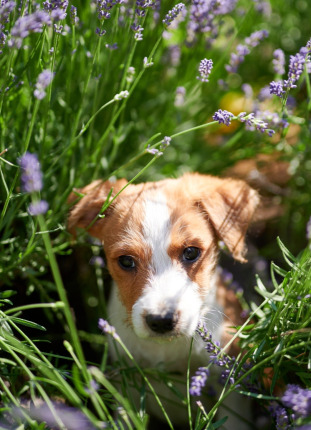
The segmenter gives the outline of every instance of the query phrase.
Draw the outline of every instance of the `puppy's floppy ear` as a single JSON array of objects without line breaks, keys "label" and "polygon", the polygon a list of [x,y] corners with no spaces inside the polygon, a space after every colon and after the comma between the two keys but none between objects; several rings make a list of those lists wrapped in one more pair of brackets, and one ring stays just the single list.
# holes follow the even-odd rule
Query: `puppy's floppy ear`
[{"label": "puppy's floppy ear", "polygon": [[235,259],[241,262],[246,262],[244,255],[246,251],[245,242],[245,238],[246,232],[255,210],[259,202],[259,196],[257,192],[246,184],[244,181],[231,179],[222,179],[204,175],[193,175],[198,184],[197,192],[199,193],[197,203],[207,215],[209,220],[213,226],[219,239],[223,240]]},{"label": "puppy's floppy ear", "polygon": [[[127,181],[125,179],[121,179],[114,182],[97,180],[83,188],[76,190],[78,194],[83,194],[83,197],[79,201],[79,197],[75,192],[71,193],[67,201],[74,204],[68,218],[68,230],[75,235],[76,228],[86,229],[93,237],[99,237],[102,224],[105,220],[101,218],[96,219],[108,197],[111,190],[113,190],[112,197],[116,194],[126,185]],[[109,207],[105,213],[108,214],[112,207]],[[78,202],[74,205],[75,200]]]}]

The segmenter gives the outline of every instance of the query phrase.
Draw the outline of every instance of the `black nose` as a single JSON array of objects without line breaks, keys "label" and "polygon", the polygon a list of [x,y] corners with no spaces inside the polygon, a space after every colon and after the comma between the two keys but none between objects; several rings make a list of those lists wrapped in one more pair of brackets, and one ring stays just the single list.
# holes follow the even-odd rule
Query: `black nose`
[{"label": "black nose", "polygon": [[146,315],[145,319],[147,324],[152,331],[159,334],[163,334],[172,331],[175,327],[177,323],[178,318],[177,317],[172,311],[164,315],[158,314],[150,314]]}]

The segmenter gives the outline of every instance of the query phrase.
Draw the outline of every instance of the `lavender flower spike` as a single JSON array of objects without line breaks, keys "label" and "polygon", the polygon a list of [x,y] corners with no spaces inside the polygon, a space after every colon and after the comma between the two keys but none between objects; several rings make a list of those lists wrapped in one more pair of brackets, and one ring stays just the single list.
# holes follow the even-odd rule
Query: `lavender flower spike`
[{"label": "lavender flower spike", "polygon": [[231,120],[234,116],[232,113],[225,110],[223,110],[219,109],[213,116],[213,118],[214,120],[219,122],[219,124],[223,123],[224,124],[227,126],[228,126],[231,124]]},{"label": "lavender flower spike", "polygon": [[273,81],[272,81],[269,88],[270,90],[270,94],[273,94],[279,96],[277,97],[282,97],[285,92],[283,88],[283,86],[282,82],[278,81],[277,82]]},{"label": "lavender flower spike", "polygon": [[29,193],[42,190],[42,176],[40,164],[37,155],[27,152],[18,160],[20,166],[22,170],[21,181],[22,182],[21,186],[23,192]]},{"label": "lavender flower spike", "polygon": [[277,74],[282,75],[285,73],[285,57],[284,53],[282,49],[277,49],[273,52],[273,56],[274,58],[272,63],[273,63],[274,72]]},{"label": "lavender flower spike", "polygon": [[146,152],[151,153],[149,154],[155,155],[159,157],[164,154],[162,153],[164,152],[157,150],[159,149],[153,148],[151,148],[149,144],[146,150]]},{"label": "lavender flower spike", "polygon": [[247,115],[246,112],[242,112],[238,115],[237,119],[241,122],[246,123],[247,127],[248,126],[249,130],[256,130],[261,132],[262,133],[267,133],[271,138],[275,132],[274,130],[268,128],[268,123],[267,123],[262,120],[258,118],[256,118],[254,113],[251,113]]},{"label": "lavender flower spike", "polygon": [[107,334],[111,335],[114,339],[119,340],[120,338],[118,334],[116,332],[115,328],[112,326],[105,320],[101,318],[100,318],[98,322],[98,327],[106,334]]},{"label": "lavender flower spike", "polygon": [[207,379],[209,375],[209,369],[205,367],[199,367],[194,376],[191,378],[191,382],[189,391],[190,395],[195,396],[200,396],[201,394],[202,388],[206,385]]},{"label": "lavender flower spike", "polygon": [[196,78],[203,82],[207,82],[210,80],[208,79],[212,69],[213,65],[213,61],[205,58],[206,59],[201,60],[199,68],[199,74],[201,75]]},{"label": "lavender flower spike", "polygon": [[168,27],[172,22],[179,14],[183,9],[184,11],[185,6],[183,3],[179,3],[171,9],[166,15],[162,22],[163,22],[164,25]]},{"label": "lavender flower spike", "polygon": [[11,31],[12,38],[10,42],[10,46],[15,46],[13,47],[21,48],[22,40],[27,37],[31,33],[41,33],[43,29],[44,25],[50,26],[52,22],[49,14],[42,10],[38,10],[32,14],[21,17],[16,21],[14,26]]},{"label": "lavender flower spike", "polygon": [[13,1],[9,1],[4,3],[2,1],[0,4],[0,24],[4,24],[7,22],[9,22],[9,17],[10,13],[14,10],[16,3]]},{"label": "lavender flower spike", "polygon": [[303,71],[305,62],[306,62],[306,57],[308,53],[308,48],[304,47],[300,49],[300,51],[295,56],[291,56],[290,59],[289,65],[288,80],[284,81],[284,86],[289,89],[294,88],[296,87],[295,82],[298,81]]},{"label": "lavender flower spike", "polygon": [[44,200],[40,200],[35,202],[34,202],[29,205],[28,210],[29,214],[33,216],[37,216],[41,214],[45,214],[47,211],[49,207],[48,203]]},{"label": "lavender flower spike", "polygon": [[77,16],[77,8],[75,6],[71,6],[70,13],[70,21],[72,25],[74,25],[78,23],[79,19]]},{"label": "lavender flower spike", "polygon": [[36,88],[34,92],[34,96],[39,100],[41,100],[46,96],[46,92],[44,91],[50,84],[54,76],[54,74],[49,70],[45,70],[39,74],[38,79],[36,84]]},{"label": "lavender flower spike", "polygon": [[305,418],[311,415],[311,390],[307,389],[304,389],[297,385],[293,384],[289,384],[281,400],[284,405],[285,406],[293,410],[297,418],[301,417]]}]

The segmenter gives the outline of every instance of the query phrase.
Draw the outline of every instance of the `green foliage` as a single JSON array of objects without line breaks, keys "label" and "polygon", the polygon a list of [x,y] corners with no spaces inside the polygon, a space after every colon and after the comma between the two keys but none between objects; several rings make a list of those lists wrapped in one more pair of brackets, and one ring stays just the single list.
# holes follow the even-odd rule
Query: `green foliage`
[{"label": "green foliage", "polygon": [[[262,393],[247,393],[266,406],[273,399],[278,400],[277,386],[295,383],[310,388],[311,351],[310,346],[310,248],[306,248],[306,225],[311,213],[310,76],[306,65],[295,89],[281,99],[276,96],[261,101],[258,97],[261,89],[272,81],[281,79],[272,69],[273,50],[280,48],[285,52],[287,74],[289,57],[306,45],[311,35],[311,15],[307,0],[271,0],[271,11],[263,14],[258,8],[263,1],[240,0],[230,12],[214,17],[215,33],[189,34],[191,1],[185,2],[187,13],[167,29],[161,21],[173,5],[167,1],[157,2],[159,11],[147,7],[145,16],[135,18],[135,2],[130,0],[111,9],[111,18],[102,21],[98,19],[95,2],[78,0],[69,3],[66,16],[23,38],[19,47],[13,40],[18,18],[43,10],[46,4],[20,0],[4,20],[4,0],[0,8],[0,42],[5,38],[0,59],[0,370],[1,418],[5,426],[36,429],[45,429],[44,417],[34,418],[28,404],[38,404],[38,398],[46,404],[59,428],[66,428],[58,401],[66,403],[73,415],[78,411],[95,428],[102,428],[107,421],[112,428],[145,428],[149,419],[144,409],[145,395],[154,391],[146,375],[131,359],[132,367],[123,367],[123,387],[136,383],[141,396],[141,411],[136,411],[125,390],[120,393],[109,376],[113,370],[107,364],[108,347],[105,338],[98,334],[97,319],[105,313],[105,272],[100,266],[86,267],[91,256],[100,256],[99,245],[78,237],[76,251],[71,250],[73,239],[66,230],[67,198],[72,191],[98,178],[125,177],[130,181],[163,179],[191,171],[221,175],[243,160],[269,160],[268,167],[282,161],[291,175],[282,185],[266,184],[261,191],[284,210],[277,223],[266,222],[262,241],[257,243],[258,253],[271,261],[271,282],[257,278],[257,291],[263,298],[262,305],[252,304],[252,318],[240,332],[245,355],[239,366],[248,359],[254,362],[249,374],[252,381],[264,379],[264,369],[272,367],[274,371],[271,382],[262,385]],[[32,193],[25,193],[20,185],[21,171],[19,161],[26,151],[37,154],[43,174],[43,189]],[[224,68],[238,44],[256,30],[269,30],[269,36],[253,49],[234,74]],[[236,117],[242,111],[252,112],[276,114],[279,123],[268,123],[276,132],[272,138],[266,134],[247,129]],[[214,64],[208,83],[197,80],[200,61],[205,58],[212,59]],[[39,75],[46,70],[53,72],[53,80],[46,86],[43,98],[35,97]],[[235,115],[229,127],[211,120],[218,108],[228,110]],[[30,216],[29,205],[42,198],[49,203],[46,215]],[[169,385],[183,408],[190,399],[181,399],[172,377],[160,373],[156,376]],[[206,427],[215,410],[207,416],[199,408],[195,429]],[[134,21],[144,27],[143,40],[137,41],[131,28]],[[77,7],[78,23],[73,23],[70,16],[70,7]],[[245,96],[242,84],[251,84],[253,95]],[[295,108],[284,105],[287,97],[295,99]],[[172,139],[169,148],[164,148],[163,139],[166,135]],[[223,398],[238,386],[228,386]],[[282,268],[282,255],[291,270]],[[87,324],[80,323],[80,315],[86,315]],[[102,37],[97,34],[96,28],[107,31]],[[221,427],[223,422],[213,423],[213,428]],[[175,93],[180,86],[186,93]]]}]

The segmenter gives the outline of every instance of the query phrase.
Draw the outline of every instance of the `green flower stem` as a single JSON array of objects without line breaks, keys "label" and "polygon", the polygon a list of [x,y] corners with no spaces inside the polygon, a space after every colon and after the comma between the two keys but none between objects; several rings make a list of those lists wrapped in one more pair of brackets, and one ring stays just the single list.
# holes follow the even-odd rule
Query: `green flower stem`
[{"label": "green flower stem", "polygon": [[72,143],[76,141],[88,128],[90,125],[94,120],[99,113],[104,109],[110,105],[116,102],[116,100],[115,99],[111,99],[111,100],[103,105],[97,110],[83,127],[80,131],[78,135],[72,140]]},{"label": "green flower stem", "polygon": [[[129,90],[129,96],[123,100],[121,105],[115,114],[112,115],[112,118],[106,129],[104,133],[97,143],[97,149],[94,153],[94,158],[97,160],[102,149],[102,145],[105,141],[115,123],[119,117],[122,111],[125,109],[127,101],[133,92],[143,75],[146,69],[143,67],[133,84]],[[152,58],[156,51],[162,38],[162,34],[161,36],[157,41],[154,46],[148,58]],[[98,174],[99,163],[96,167],[94,177]],[[115,143],[112,152],[116,154]],[[122,90],[122,87],[119,88]]]},{"label": "green flower stem", "polygon": [[[213,122],[206,123],[178,132],[170,136],[168,136],[172,139],[179,136],[202,129],[206,128],[213,125],[218,124],[218,121],[211,121]],[[110,177],[117,174],[120,170],[123,170],[128,167],[132,164],[137,161],[142,157],[147,154],[146,149],[144,151],[130,159],[130,160],[120,167],[116,169],[111,173],[109,174],[109,178]],[[147,147],[148,143],[158,137],[162,133],[157,133],[148,140],[143,146]],[[161,140],[150,146],[150,149],[157,148],[162,144],[162,140]]]},{"label": "green flower stem", "polygon": [[24,408],[22,408],[19,402],[16,397],[12,394],[3,380],[0,375],[0,383],[2,387],[2,389],[6,394],[8,398],[9,398],[13,405],[17,407],[19,411],[23,416],[30,426],[32,426],[34,425],[34,421],[25,413]]},{"label": "green flower stem", "polygon": [[26,310],[31,309],[46,308],[50,308],[55,309],[64,308],[64,303],[59,301],[60,302],[50,303],[42,303],[26,305],[13,308],[6,311],[5,314],[8,315]]},{"label": "green flower stem", "polygon": [[[98,395],[93,389],[92,391],[91,380],[91,376],[89,373],[89,381],[87,387],[89,390],[91,400],[96,411],[101,420],[106,421],[107,419],[107,415],[109,415],[109,413],[106,407],[99,397],[98,399]],[[83,368],[74,351],[71,344],[67,341],[64,341],[64,345],[67,350],[73,359],[75,363],[79,370],[83,373]]]},{"label": "green flower stem", "polygon": [[155,399],[159,406],[169,426],[172,430],[174,430],[173,426],[161,402],[152,385],[149,381],[147,377],[145,375],[143,371],[138,364],[119,336],[116,336],[114,339],[118,342],[128,357],[133,363],[142,377],[145,382],[148,386]]},{"label": "green flower stem", "polygon": [[100,49],[101,39],[101,37],[98,37],[96,43],[94,52],[93,56],[93,60],[90,68],[89,69],[86,79],[84,83],[84,86],[80,103],[80,106],[77,114],[75,118],[72,130],[72,139],[73,141],[74,137],[77,133],[77,131],[80,120],[82,113],[83,107],[83,103],[88,87],[91,76],[97,56],[98,53]]},{"label": "green flower stem", "polygon": [[[4,75],[5,76],[4,81],[6,84],[11,68],[15,51],[13,48],[10,52],[6,65],[6,69]],[[1,114],[3,105],[3,101],[5,93],[4,91],[1,91],[0,96],[0,116]],[[3,150],[4,148],[5,147],[1,147],[0,149]],[[4,83],[3,88],[5,85]]]},{"label": "green flower stem", "polygon": [[243,330],[250,322],[252,319],[260,310],[262,308],[272,299],[274,295],[277,295],[278,291],[279,290],[275,290],[271,295],[270,297],[265,299],[250,315],[245,322],[239,329],[235,334],[230,340],[222,349],[224,351],[229,348],[229,347],[239,335]]},{"label": "green flower stem", "polygon": [[49,397],[45,391],[42,387],[36,380],[35,376],[15,352],[12,347],[7,343],[9,342],[4,342],[0,336],[0,345],[4,351],[7,351],[14,359],[25,372],[30,379],[35,385],[38,391],[48,406],[51,412],[55,419],[57,424],[61,429],[66,430],[66,428],[62,421],[58,416],[52,403]]},{"label": "green flower stem", "polygon": [[131,184],[139,177],[155,162],[158,157],[159,156],[154,156],[144,168],[127,183],[112,199],[107,201],[102,208],[100,212],[94,219],[87,227],[87,230],[96,222],[98,218],[99,218],[105,215],[102,215],[118,196]]},{"label": "green flower stem", "polygon": [[71,312],[69,303],[67,297],[66,291],[63,284],[58,265],[54,254],[47,227],[44,217],[42,215],[38,215],[38,219],[41,231],[44,232],[42,235],[44,243],[47,253],[50,265],[59,296],[61,300],[64,304],[64,313],[68,327],[71,338],[77,355],[82,366],[83,375],[84,375],[86,382],[88,382],[89,378],[86,367],[86,363],[76,327],[74,321],[73,316]]},{"label": "green flower stem", "polygon": [[305,64],[304,71],[304,75],[306,83],[307,92],[308,98],[307,98],[309,101],[307,106],[307,110],[310,111],[311,109],[311,90],[310,77]]},{"label": "green flower stem", "polygon": [[[47,367],[53,374],[62,388],[63,393],[66,394],[67,398],[77,405],[81,404],[80,400],[70,386],[66,381],[53,366],[43,353],[38,349],[36,345],[11,319],[8,319],[8,322],[12,328],[14,328],[26,341],[38,355],[42,361],[47,365]],[[1,316],[5,317],[5,313],[1,312]]]},{"label": "green flower stem", "polygon": [[191,409],[190,390],[190,367],[192,350],[194,338],[192,337],[190,345],[189,352],[187,367],[187,377],[186,381],[187,397],[188,418],[189,420],[189,429],[192,430],[193,430],[192,417]]},{"label": "green flower stem", "polygon": [[40,103],[40,100],[36,99],[35,98],[35,102],[30,124],[28,130],[25,140],[23,151],[25,153],[28,149],[32,133],[39,107]]},{"label": "green flower stem", "polygon": [[[122,405],[131,419],[134,425],[136,430],[143,430],[145,428],[141,422],[137,417],[137,416],[133,411],[130,405],[128,400],[124,398],[112,384],[108,380],[102,372],[96,367],[92,366],[90,369],[90,371],[96,380],[106,388],[118,402],[118,403]],[[115,426],[114,421],[110,423]]]},{"label": "green flower stem", "polygon": [[253,372],[263,367],[277,357],[290,351],[295,349],[299,350],[301,348],[305,349],[309,345],[311,345],[311,340],[309,341],[305,341],[295,345],[282,349],[278,351],[273,350],[272,354],[267,357],[254,366],[243,374],[235,383],[231,385],[227,392],[223,394],[222,400],[217,402],[208,414],[209,420],[210,420],[208,424],[210,424],[211,420],[218,408],[222,401],[232,393],[243,381],[243,380]]},{"label": "green flower stem", "polygon": [[[99,266],[95,264],[95,271],[96,281],[98,293],[99,307],[101,310],[104,317],[105,319],[107,316],[106,301],[104,293],[104,280],[103,271],[102,267]],[[91,248],[94,256],[99,256],[100,250],[101,249],[97,246],[92,246]]]}]

